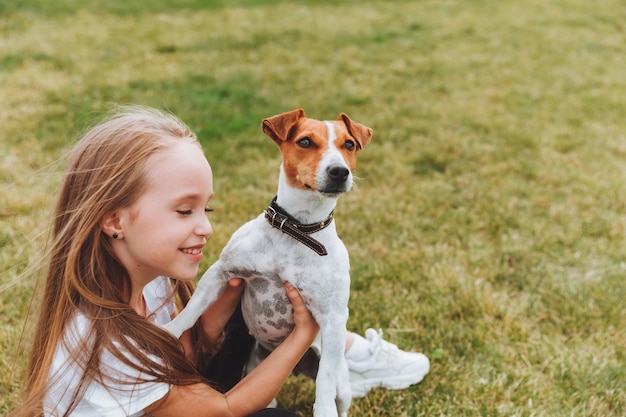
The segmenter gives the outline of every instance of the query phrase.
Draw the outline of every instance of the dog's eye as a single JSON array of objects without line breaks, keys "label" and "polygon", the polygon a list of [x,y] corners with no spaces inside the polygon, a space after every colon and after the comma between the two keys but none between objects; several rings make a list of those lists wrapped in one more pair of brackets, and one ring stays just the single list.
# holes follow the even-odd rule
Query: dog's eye
[{"label": "dog's eye", "polygon": [[354,150],[356,146],[354,141],[350,140],[347,140],[344,144],[344,148],[348,150]]},{"label": "dog's eye", "polygon": [[313,141],[308,137],[304,137],[296,142],[300,147],[304,148],[308,148],[313,146]]}]

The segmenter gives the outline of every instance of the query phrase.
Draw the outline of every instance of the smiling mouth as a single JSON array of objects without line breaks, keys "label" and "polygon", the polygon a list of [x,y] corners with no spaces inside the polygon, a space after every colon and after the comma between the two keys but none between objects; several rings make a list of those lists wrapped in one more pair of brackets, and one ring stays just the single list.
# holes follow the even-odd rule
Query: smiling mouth
[{"label": "smiling mouth", "polygon": [[185,253],[193,255],[198,255],[202,253],[202,249],[198,248],[185,248],[180,250],[184,253]]}]

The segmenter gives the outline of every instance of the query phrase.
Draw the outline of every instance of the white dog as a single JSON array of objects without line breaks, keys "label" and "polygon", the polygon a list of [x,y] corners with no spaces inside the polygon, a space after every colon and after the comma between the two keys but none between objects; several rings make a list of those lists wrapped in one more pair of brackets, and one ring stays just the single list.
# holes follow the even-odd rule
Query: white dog
[{"label": "white dog", "polygon": [[225,288],[230,278],[243,278],[246,282],[242,303],[243,316],[250,332],[261,346],[271,351],[293,330],[293,310],[284,290],[284,281],[288,281],[298,288],[308,308],[320,326],[321,352],[316,380],[316,396],[313,413],[317,417],[346,416],[351,400],[348,369],[344,357],[350,281],[348,252],[337,235],[333,215],[338,197],[352,187],[357,152],[368,144],[372,136],[372,129],[355,122],[342,112],[337,121],[323,121],[307,118],[302,108],[264,119],[262,125],[263,131],[279,146],[283,159],[280,171],[277,195],[263,213],[237,230],[221,253],[219,260],[206,271],[188,305],[166,328],[178,337],[195,323],[204,310],[214,303]]}]

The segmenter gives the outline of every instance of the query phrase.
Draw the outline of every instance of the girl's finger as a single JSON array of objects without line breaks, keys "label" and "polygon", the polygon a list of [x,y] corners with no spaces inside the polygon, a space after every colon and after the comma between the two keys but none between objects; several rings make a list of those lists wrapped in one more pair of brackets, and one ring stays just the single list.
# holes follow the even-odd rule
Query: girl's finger
[{"label": "girl's finger", "polygon": [[232,287],[236,287],[240,286],[243,281],[243,279],[239,278],[231,278],[229,281],[229,285]]},{"label": "girl's finger", "polygon": [[298,304],[302,304],[304,303],[300,294],[298,290],[292,284],[287,281],[285,281],[285,287],[287,295],[293,305]]}]

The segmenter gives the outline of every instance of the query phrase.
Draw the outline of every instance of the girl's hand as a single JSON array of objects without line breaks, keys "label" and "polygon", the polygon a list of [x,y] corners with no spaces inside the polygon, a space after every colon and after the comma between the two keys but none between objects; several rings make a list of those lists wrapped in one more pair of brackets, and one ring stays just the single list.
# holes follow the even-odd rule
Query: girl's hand
[{"label": "girl's hand", "polygon": [[228,283],[227,287],[224,291],[220,299],[224,297],[225,299],[230,300],[230,303],[236,306],[242,296],[245,285],[244,279],[238,278],[231,278]]},{"label": "girl's hand", "polygon": [[308,344],[311,344],[319,332],[319,326],[310,312],[307,308],[302,296],[296,288],[288,282],[285,282],[285,289],[288,297],[294,309],[294,317],[295,327],[292,333],[296,333],[305,340],[308,339]]},{"label": "girl's hand", "polygon": [[[157,417],[177,416],[185,414],[197,416],[204,415],[247,415],[266,407],[278,393],[281,387],[299,361],[310,346],[319,331],[319,327],[311,314],[306,307],[305,303],[298,290],[286,281],[285,288],[288,297],[293,306],[295,327],[286,339],[264,360],[234,387],[225,394],[221,394],[204,384],[172,386],[170,393],[147,408],[146,412]],[[223,302],[223,306],[231,305],[233,301],[238,302],[243,290],[242,280],[231,280],[230,285],[212,307]]]}]

